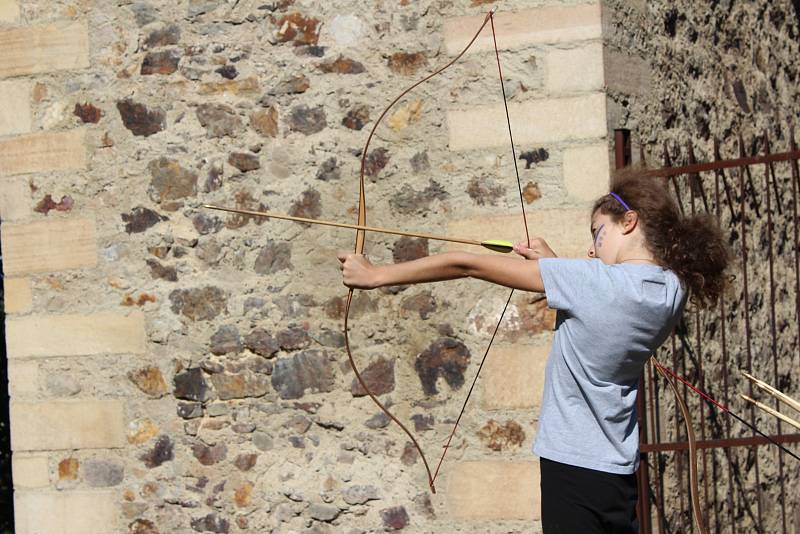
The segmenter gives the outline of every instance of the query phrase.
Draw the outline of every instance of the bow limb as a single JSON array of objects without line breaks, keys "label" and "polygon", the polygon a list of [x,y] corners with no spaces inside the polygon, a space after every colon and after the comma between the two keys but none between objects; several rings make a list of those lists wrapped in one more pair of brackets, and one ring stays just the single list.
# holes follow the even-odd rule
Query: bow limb
[{"label": "bow limb", "polygon": [[674,381],[654,356],[650,360],[657,370],[668,383],[675,397],[678,406],[682,414],[687,432],[687,439],[689,447],[690,489],[694,522],[700,534],[706,534],[699,496],[698,483],[697,450],[696,438],[692,424],[692,420],[687,406],[681,397]]},{"label": "bow limb", "polygon": [[[365,182],[366,164],[371,141],[379,125],[394,105],[418,86],[441,73],[459,60],[472,45],[491,18],[494,10],[487,14],[485,19],[470,41],[458,55],[445,65],[407,88],[386,107],[374,124],[370,132],[362,152],[359,181],[358,226],[365,226],[367,212],[365,190]],[[358,381],[367,394],[386,416],[399,425],[409,438],[421,457],[427,473],[429,486],[432,492],[435,493],[434,477],[421,447],[407,427],[382,404],[368,387],[357,367],[349,344],[349,315],[354,294],[354,289],[350,288],[346,300],[344,322],[344,328],[345,346],[351,366]],[[365,242],[365,234],[364,230],[357,230],[354,250],[355,254],[363,254]]]}]

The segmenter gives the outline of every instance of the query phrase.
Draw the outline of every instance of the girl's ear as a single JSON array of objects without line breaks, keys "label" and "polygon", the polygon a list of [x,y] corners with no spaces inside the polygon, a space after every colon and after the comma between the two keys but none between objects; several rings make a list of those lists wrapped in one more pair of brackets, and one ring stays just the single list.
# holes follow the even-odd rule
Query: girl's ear
[{"label": "girl's ear", "polygon": [[638,213],[632,210],[630,210],[625,213],[621,222],[623,236],[632,232],[636,227],[638,223]]}]

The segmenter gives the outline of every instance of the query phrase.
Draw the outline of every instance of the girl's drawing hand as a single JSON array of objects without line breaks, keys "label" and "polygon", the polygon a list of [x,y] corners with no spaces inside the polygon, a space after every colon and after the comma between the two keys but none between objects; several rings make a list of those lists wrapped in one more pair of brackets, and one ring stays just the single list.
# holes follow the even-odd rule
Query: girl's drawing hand
[{"label": "girl's drawing hand", "polygon": [[375,273],[376,267],[363,255],[345,252],[340,252],[336,255],[341,263],[340,269],[342,272],[343,282],[347,287],[359,289],[374,289],[377,285],[375,279]]},{"label": "girl's drawing hand", "polygon": [[530,240],[530,248],[525,240],[514,245],[513,251],[523,257],[529,260],[544,258],[553,258],[557,256],[543,238],[534,238]]}]

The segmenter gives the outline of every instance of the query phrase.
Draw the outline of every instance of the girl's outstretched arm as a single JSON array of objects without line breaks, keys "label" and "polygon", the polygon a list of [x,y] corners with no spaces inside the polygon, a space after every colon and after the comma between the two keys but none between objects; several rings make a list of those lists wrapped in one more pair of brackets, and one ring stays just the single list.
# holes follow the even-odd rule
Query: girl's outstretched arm
[{"label": "girl's outstretched arm", "polygon": [[476,254],[464,252],[452,252],[433,255],[402,263],[376,266],[372,264],[362,255],[341,252],[338,256],[342,266],[344,284],[349,287],[368,289],[385,286],[439,281],[470,277],[484,280],[512,288],[543,293],[544,288],[537,258],[525,260],[521,258],[484,254]]}]

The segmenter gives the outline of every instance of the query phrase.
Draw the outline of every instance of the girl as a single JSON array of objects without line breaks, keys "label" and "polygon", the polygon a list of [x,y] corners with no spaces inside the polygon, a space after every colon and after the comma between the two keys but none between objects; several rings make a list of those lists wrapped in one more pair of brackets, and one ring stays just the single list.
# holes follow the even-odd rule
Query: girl
[{"label": "girl", "polygon": [[652,179],[630,175],[616,179],[611,192],[595,201],[591,217],[589,259],[560,259],[541,237],[515,246],[514,250],[521,258],[459,252],[444,253],[394,265],[373,266],[363,255],[339,253],[344,285],[362,289],[472,277],[514,288],[545,293],[549,307],[557,310],[556,329],[547,365],[538,431],[533,450],[540,457],[542,521],[544,533],[633,533],[639,529],[636,515],[639,432],[635,407],[638,379],[648,358],[669,335],[680,316],[689,294],[697,305],[713,304],[723,290],[729,255],[715,220],[708,215],[683,218],[664,185]]}]

